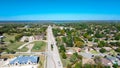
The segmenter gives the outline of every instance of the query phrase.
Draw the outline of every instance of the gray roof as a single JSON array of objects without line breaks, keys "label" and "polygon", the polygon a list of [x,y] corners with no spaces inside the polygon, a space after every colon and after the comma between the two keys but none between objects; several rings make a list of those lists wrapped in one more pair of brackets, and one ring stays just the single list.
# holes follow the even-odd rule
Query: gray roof
[{"label": "gray roof", "polygon": [[117,64],[120,65],[120,63],[119,59],[115,58],[117,57],[107,56],[107,59],[111,61],[113,64]]}]

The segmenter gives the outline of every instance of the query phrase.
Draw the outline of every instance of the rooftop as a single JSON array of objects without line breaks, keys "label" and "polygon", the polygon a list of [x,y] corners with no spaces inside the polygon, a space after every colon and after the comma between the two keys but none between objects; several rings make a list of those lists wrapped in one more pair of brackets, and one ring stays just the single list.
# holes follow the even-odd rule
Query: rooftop
[{"label": "rooftop", "polygon": [[33,63],[37,63],[38,61],[38,56],[20,56],[18,57],[13,59],[10,63],[11,64],[17,64],[15,63],[23,64],[27,64],[29,62]]}]

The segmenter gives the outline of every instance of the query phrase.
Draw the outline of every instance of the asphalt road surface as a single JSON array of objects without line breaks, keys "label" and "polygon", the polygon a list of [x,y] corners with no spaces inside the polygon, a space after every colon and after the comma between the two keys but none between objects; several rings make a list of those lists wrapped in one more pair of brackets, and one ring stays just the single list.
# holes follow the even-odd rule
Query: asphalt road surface
[{"label": "asphalt road surface", "polygon": [[[50,26],[48,26],[47,31],[47,39],[48,43],[47,46],[48,44],[47,49],[47,53],[46,51],[47,55],[46,64],[47,62],[46,66],[47,64],[46,68],[63,68],[63,67],[60,57],[58,49],[56,45],[55,37],[53,35],[52,31],[52,27]],[[53,48],[51,48],[51,45],[53,45]]]}]

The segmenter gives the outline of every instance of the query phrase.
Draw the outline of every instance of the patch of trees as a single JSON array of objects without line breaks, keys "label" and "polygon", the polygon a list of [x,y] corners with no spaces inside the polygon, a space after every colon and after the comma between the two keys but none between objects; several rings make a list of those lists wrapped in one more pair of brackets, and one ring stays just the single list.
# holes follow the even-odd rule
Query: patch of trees
[{"label": "patch of trees", "polygon": [[77,47],[83,47],[84,46],[84,42],[81,38],[77,37],[73,37],[74,45]]},{"label": "patch of trees", "polygon": [[103,41],[101,41],[98,43],[98,47],[103,47],[107,45],[107,43]]},{"label": "patch of trees", "polygon": [[22,27],[26,24],[2,24],[0,25],[4,27],[0,28],[0,32],[4,33],[8,33],[8,34],[14,30],[18,31],[16,30],[18,27]]},{"label": "patch of trees", "polygon": [[71,36],[67,36],[62,38],[64,43],[65,43],[67,47],[73,47],[73,38]]},{"label": "patch of trees", "polygon": [[60,45],[59,48],[59,52],[66,52],[66,50],[64,46],[65,45]]},{"label": "patch of trees", "polygon": [[97,38],[101,38],[105,36],[104,34],[100,34],[99,32],[96,32],[95,37]]},{"label": "patch of trees", "polygon": [[110,66],[104,66],[101,64],[93,65],[95,64],[84,64],[83,68],[110,68]]},{"label": "patch of trees", "polygon": [[17,53],[13,50],[6,49],[5,51],[9,54],[14,54]]},{"label": "patch of trees", "polygon": [[115,49],[115,51],[120,53],[120,48],[116,48],[118,49]]},{"label": "patch of trees", "polygon": [[117,46],[120,47],[120,42],[111,42],[109,43],[113,46]]},{"label": "patch of trees", "polygon": [[3,47],[0,47],[0,53],[1,53],[8,48]]},{"label": "patch of trees", "polygon": [[60,45],[59,47],[59,51],[63,59],[66,59],[67,58],[66,53],[65,55],[66,50],[64,46],[65,45]]},{"label": "patch of trees", "polygon": [[[41,25],[39,24],[35,27],[29,28],[24,28],[25,25],[28,25],[26,24],[3,24],[1,28],[0,27],[0,32],[3,33],[7,33],[9,35],[13,33],[24,33],[28,35],[28,33],[33,35],[34,33],[34,35],[44,33],[46,29],[46,27],[40,26],[42,27],[37,27],[37,26]],[[35,25],[37,24],[28,24],[34,26]]]},{"label": "patch of trees", "polygon": [[14,43],[16,41],[12,40],[9,40],[10,43]]},{"label": "patch of trees", "polygon": [[115,40],[120,40],[120,35],[116,35],[115,38]]},{"label": "patch of trees", "polygon": [[89,39],[91,36],[87,33],[83,34],[83,37]]},{"label": "patch of trees", "polygon": [[106,49],[102,48],[99,50],[101,53],[105,53],[106,51]]},{"label": "patch of trees", "polygon": [[15,41],[19,41],[23,35],[21,34],[19,34],[15,36]]},{"label": "patch of trees", "polygon": [[73,54],[70,58],[71,65],[70,63],[69,65],[68,63],[67,68],[82,68],[82,56],[80,54],[79,56],[77,52],[76,52],[74,53]]},{"label": "patch of trees", "polygon": [[52,29],[54,36],[56,37],[60,35],[59,32],[60,34],[60,29]]}]

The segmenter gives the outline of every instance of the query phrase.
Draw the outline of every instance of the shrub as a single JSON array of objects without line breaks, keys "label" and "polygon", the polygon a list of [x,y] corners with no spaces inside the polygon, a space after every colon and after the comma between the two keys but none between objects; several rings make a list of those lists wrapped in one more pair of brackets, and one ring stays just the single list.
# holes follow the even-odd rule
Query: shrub
[{"label": "shrub", "polygon": [[120,48],[118,48],[114,51],[119,52],[120,52]]},{"label": "shrub", "polygon": [[9,40],[10,43],[14,43],[14,41],[13,40]]},{"label": "shrub", "polygon": [[105,53],[107,51],[103,48],[101,48],[100,51],[101,53]]}]

